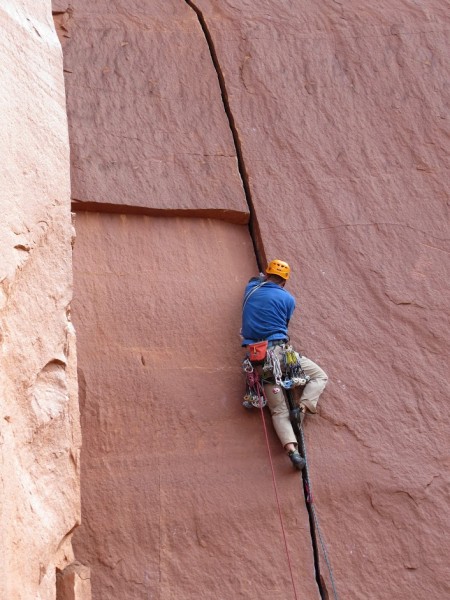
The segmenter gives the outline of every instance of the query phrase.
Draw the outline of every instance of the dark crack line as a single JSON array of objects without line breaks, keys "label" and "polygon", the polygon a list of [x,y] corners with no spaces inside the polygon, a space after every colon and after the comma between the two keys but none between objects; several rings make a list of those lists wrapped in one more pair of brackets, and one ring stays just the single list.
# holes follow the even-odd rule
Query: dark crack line
[{"label": "dark crack line", "polygon": [[[306,462],[306,467],[302,470],[301,475],[305,505],[308,515],[311,541],[315,571],[315,578],[321,600],[329,600],[329,595],[326,584],[321,572],[321,565],[319,547],[319,541],[322,548],[324,558],[328,568],[335,598],[337,600],[337,593],[335,592],[331,568],[320,530],[318,518],[315,508],[312,493],[308,459],[305,439],[302,427],[295,419],[292,423],[293,429],[298,443],[299,449]],[[293,398],[292,391],[287,391],[286,396],[288,408],[291,411],[295,408],[296,404]]]},{"label": "dark crack line", "polygon": [[101,201],[92,201],[74,197],[72,198],[71,209],[75,212],[96,212],[114,214],[141,215],[153,217],[175,218],[179,217],[188,218],[213,219],[220,220],[235,224],[244,225],[249,221],[247,212],[215,208],[206,209],[194,208],[157,208],[146,206],[142,206],[110,203]]},{"label": "dark crack line", "polygon": [[[211,57],[218,79],[224,108],[229,124],[235,146],[239,172],[241,178],[250,216],[249,227],[250,234],[253,244],[256,259],[260,270],[263,270],[266,263],[266,258],[263,246],[250,188],[248,174],[243,156],[242,147],[235,121],[230,105],[224,76],[217,55],[214,43],[202,12],[191,0],[185,0],[186,3],[196,14],[208,45]],[[309,518],[311,539],[316,575],[316,581],[321,599],[326,600],[329,598],[323,578],[320,572],[320,563],[314,516],[310,505],[307,501],[307,489],[305,488],[304,492],[305,498],[305,502]]]},{"label": "dark crack line", "polygon": [[[323,555],[331,577],[331,566],[328,561],[327,555],[323,540],[320,531],[318,519],[312,497],[312,492],[310,484],[309,464],[306,465],[301,474],[305,504],[307,510],[310,528],[311,543],[312,545],[314,562],[316,583],[320,594],[321,600],[329,600],[329,595],[325,581],[321,571],[321,565],[319,547],[319,541],[322,548]],[[300,428],[296,427],[294,429],[302,456],[306,457],[306,444]],[[337,600],[337,594],[334,589],[333,579],[331,581],[335,597]]]},{"label": "dark crack line", "polygon": [[191,0],[184,0],[186,3],[196,14],[206,40],[217,76],[221,93],[222,101],[232,135],[237,157],[238,169],[241,179],[250,217],[249,224],[249,230],[259,270],[262,271],[266,264],[266,258],[256,214],[251,193],[248,174],[243,156],[242,147],[235,121],[230,105],[225,79],[216,52],[215,45],[202,12]]}]

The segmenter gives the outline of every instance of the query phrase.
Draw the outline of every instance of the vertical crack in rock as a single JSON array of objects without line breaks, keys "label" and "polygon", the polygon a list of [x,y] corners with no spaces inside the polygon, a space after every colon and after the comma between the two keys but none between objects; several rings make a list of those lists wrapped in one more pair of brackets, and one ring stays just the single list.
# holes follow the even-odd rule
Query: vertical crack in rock
[{"label": "vertical crack in rock", "polygon": [[[304,469],[302,472],[302,479],[305,504],[308,513],[311,541],[313,552],[313,556],[315,571],[315,576],[321,600],[328,600],[329,596],[320,568],[320,563],[319,546],[316,533],[316,524],[313,505],[312,507],[312,502],[309,498],[311,492],[310,491],[307,478],[307,474]],[[300,435],[299,444],[302,455],[305,456],[305,446],[303,438]],[[306,470],[309,467],[305,467]]]},{"label": "vertical crack in rock", "polygon": [[[250,188],[248,175],[243,155],[241,143],[230,104],[224,76],[218,58],[213,40],[202,12],[191,0],[185,0],[186,4],[195,12],[207,42],[213,64],[217,74],[222,100],[232,135],[235,147],[239,171],[250,215],[249,229],[258,266],[261,272],[267,262]],[[320,572],[320,565],[319,550],[313,512],[308,500],[308,491],[304,481],[304,497],[309,519],[311,539],[317,584],[321,600],[327,600],[329,597],[324,580]]]},{"label": "vertical crack in rock", "polygon": [[252,198],[247,170],[243,156],[242,148],[234,117],[229,103],[228,94],[224,77],[216,52],[214,42],[210,33],[202,12],[191,0],[185,0],[186,4],[196,13],[198,20],[204,34],[218,79],[224,108],[230,127],[236,152],[239,173],[241,178],[250,216],[249,225],[249,229],[259,270],[262,271],[267,261],[262,241],[258,222]]}]

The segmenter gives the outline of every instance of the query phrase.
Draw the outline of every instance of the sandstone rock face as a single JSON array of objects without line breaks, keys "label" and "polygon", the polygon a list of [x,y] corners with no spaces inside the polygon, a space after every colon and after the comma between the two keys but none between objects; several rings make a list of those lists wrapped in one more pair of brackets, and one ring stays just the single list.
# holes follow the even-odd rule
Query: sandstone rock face
[{"label": "sandstone rock face", "polygon": [[239,8],[236,3],[199,0],[227,85],[232,110],[240,135],[252,196],[267,254],[285,257],[295,268],[291,286],[299,301],[298,315],[292,324],[293,340],[328,370],[331,382],[322,404],[322,415],[307,425],[318,507],[329,544],[342,597],[393,598],[424,598],[450,595],[444,557],[449,553],[445,492],[449,480],[446,468],[448,413],[447,405],[448,303],[449,265],[446,140],[449,119],[445,106],[448,51],[446,43],[449,19],[440,2],[412,3],[317,3],[247,2]]},{"label": "sandstone rock face", "polygon": [[[248,213],[236,164],[235,148],[220,98],[219,85],[202,32],[195,14],[185,3],[178,0],[160,0],[148,3],[120,1],[112,11],[109,2],[91,2],[87,0],[76,0],[71,3],[70,18],[66,24],[65,65],[72,158],[72,198],[89,206],[92,202],[122,207],[122,212],[127,205],[146,213],[168,209],[176,209],[183,212],[195,210],[222,218],[224,212],[228,220],[231,216],[238,222],[245,222]],[[210,103],[212,96],[219,101]]]},{"label": "sandstone rock face", "polygon": [[62,54],[51,16],[50,3],[27,1],[3,3],[0,9],[0,61],[2,65],[0,91],[0,143],[2,155],[0,245],[0,378],[1,400],[0,434],[1,462],[1,557],[0,598],[7,600],[54,600],[56,596],[56,568],[62,569],[73,560],[71,536],[80,519],[79,474],[80,433],[76,375],[75,336],[69,313],[69,305],[72,295],[72,238],[74,234],[70,216],[69,149],[62,68]]},{"label": "sandstone rock face", "polygon": [[57,577],[56,581],[57,587],[57,600],[91,600],[90,573],[90,569],[74,560],[74,562],[66,567],[63,571],[57,572]]},{"label": "sandstone rock face", "polygon": [[[316,503],[340,598],[425,599],[450,595],[444,564],[449,553],[446,512],[448,421],[445,356],[448,352],[448,241],[445,84],[447,16],[440,2],[351,3],[211,0],[155,2],[90,3],[78,0],[65,15],[65,63],[72,150],[72,170],[75,207],[104,212],[77,214],[75,319],[79,336],[79,361],[84,434],[83,520],[77,539],[77,558],[92,566],[93,598],[241,598],[276,600],[293,596],[258,415],[242,414],[238,340],[241,286],[256,269],[251,238],[242,224],[250,218],[260,227],[259,261],[276,256],[290,261],[294,273],[288,285],[299,301],[291,326],[293,342],[325,368],[331,378],[318,415],[308,419],[305,427]],[[309,600],[320,596],[315,580],[308,518],[300,486],[273,436],[271,440],[298,593]],[[322,598],[335,596],[321,555]],[[211,54],[225,86],[220,94]]]},{"label": "sandstone rock face", "polygon": [[[93,598],[158,598],[270,598],[282,600],[292,593],[263,434],[258,415],[244,414],[240,402],[243,393],[237,351],[241,286],[237,265],[248,278],[255,269],[252,246],[246,228],[213,220],[78,213],[76,225],[74,313],[76,317],[79,352],[79,377],[83,435],[83,523],[76,537],[76,556],[92,569]],[[310,598],[317,598],[306,513],[299,485],[276,439],[271,439],[297,582]]]}]

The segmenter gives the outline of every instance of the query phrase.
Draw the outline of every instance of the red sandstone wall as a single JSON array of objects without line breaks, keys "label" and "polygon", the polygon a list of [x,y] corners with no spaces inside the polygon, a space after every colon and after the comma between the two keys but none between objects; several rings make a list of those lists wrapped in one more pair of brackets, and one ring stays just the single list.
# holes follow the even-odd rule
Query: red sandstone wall
[{"label": "red sandstone wall", "polygon": [[[69,308],[72,295],[72,244],[74,232],[70,214],[69,147],[62,66],[62,54],[52,20],[50,2],[23,1],[2,2],[0,8],[0,142],[2,167],[0,181],[0,538],[0,599],[5,600],[56,600],[56,571],[64,569],[73,559],[71,540],[73,530],[80,521],[79,451],[81,445],[76,377],[75,339]],[[76,600],[87,600],[89,596],[77,594]],[[68,600],[68,596],[59,596],[58,600]]]},{"label": "red sandstone wall", "polygon": [[320,419],[311,420],[307,428],[317,502],[325,534],[332,547],[333,562],[343,598],[425,598],[450,595],[446,567],[448,551],[446,500],[449,480],[446,467],[448,415],[449,284],[448,187],[446,83],[448,68],[447,33],[450,19],[441,2],[327,3],[298,3],[249,2],[236,12],[235,3],[200,1],[228,87],[231,106],[239,130],[257,214],[267,254],[287,257],[298,275],[290,285],[300,300],[297,318],[293,323],[293,334],[305,352],[324,364],[331,378]]},{"label": "red sandstone wall", "polygon": [[[449,595],[445,566],[448,553],[446,505],[447,397],[445,357],[448,349],[448,222],[446,203],[445,33],[449,23],[441,2],[339,3],[197,1],[210,41],[209,47],[192,6],[183,1],[105,4],[77,0],[62,17],[72,154],[73,195],[77,209],[98,210],[77,215],[75,320],[78,328],[82,415],[84,431],[83,525],[77,538],[78,557],[93,568],[94,598],[285,598],[292,596],[259,419],[242,412],[238,345],[239,300],[243,283],[256,268],[250,237],[242,224],[254,213],[253,229],[262,236],[261,254],[286,258],[295,269],[290,287],[299,300],[291,335],[306,354],[324,366],[331,378],[318,416],[308,419],[306,430],[316,502],[341,598],[424,599]],[[298,593],[307,600],[320,597],[315,584],[308,522],[299,483],[271,436]],[[210,53],[215,53],[242,158],[240,166],[252,212],[246,203],[230,130]]]},{"label": "red sandstone wall", "polygon": [[[257,416],[243,414],[240,404],[242,388],[235,346],[238,340],[240,288],[237,265],[248,277],[256,267],[247,228],[214,220],[78,213],[74,307],[78,329],[80,401],[84,434],[83,457],[84,470],[82,498],[84,524],[77,536],[77,556],[92,567],[94,598],[147,598],[150,593],[162,598],[235,597],[268,597],[281,600],[291,593],[262,431]],[[310,598],[315,597],[313,573],[306,511],[302,504],[299,483],[272,438],[296,571]]]}]

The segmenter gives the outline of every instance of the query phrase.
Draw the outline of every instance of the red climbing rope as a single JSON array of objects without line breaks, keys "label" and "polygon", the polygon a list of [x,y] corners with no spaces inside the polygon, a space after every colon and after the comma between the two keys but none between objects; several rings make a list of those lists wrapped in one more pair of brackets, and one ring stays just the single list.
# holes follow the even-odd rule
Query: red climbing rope
[{"label": "red climbing rope", "polygon": [[262,397],[264,396],[264,392],[262,386],[258,386],[261,392],[259,405],[265,436],[269,458],[272,474],[273,483],[278,509],[281,527],[290,573],[294,594],[295,600],[298,600],[294,579],[291,561],[287,541],[282,515],[281,508],[276,480],[274,467],[270,447],[269,439],[264,414]]}]

